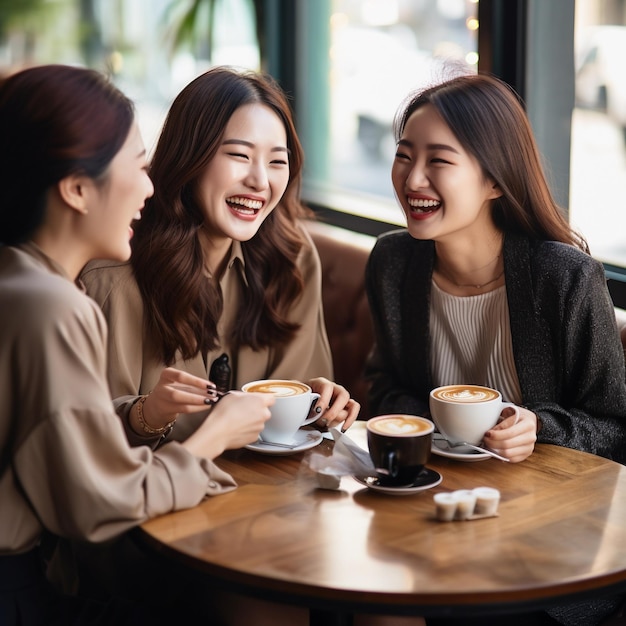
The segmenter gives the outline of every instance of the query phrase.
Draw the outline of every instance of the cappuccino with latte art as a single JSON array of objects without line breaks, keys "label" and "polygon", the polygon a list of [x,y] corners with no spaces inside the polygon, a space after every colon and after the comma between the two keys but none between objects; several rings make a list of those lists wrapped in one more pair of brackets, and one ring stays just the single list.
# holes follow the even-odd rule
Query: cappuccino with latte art
[{"label": "cappuccino with latte art", "polygon": [[313,392],[310,386],[297,380],[265,379],[250,382],[242,386],[242,391],[250,393],[257,393],[272,394],[276,400],[270,408],[271,417],[265,424],[259,438],[264,442],[291,445],[299,428],[311,423],[319,418],[321,414],[314,413],[310,415],[312,407],[320,397],[319,393]]},{"label": "cappuccino with latte art", "polygon": [[[432,418],[439,432],[447,439],[452,442],[465,442],[476,445],[481,443],[485,433],[499,422],[502,410],[506,407],[513,407],[519,416],[518,409],[513,404],[503,401],[499,391],[485,386],[466,384],[456,384],[439,387],[432,390],[429,397],[429,406]],[[455,452],[467,452],[467,448],[455,447]]]},{"label": "cappuccino with latte art", "polygon": [[411,485],[419,476],[430,457],[432,434],[435,426],[430,420],[418,416],[398,414],[392,414],[371,418],[367,423],[367,436],[369,453],[377,473],[379,484],[390,486],[398,486]]},{"label": "cappuccino with latte art", "polygon": [[427,432],[432,429],[432,425],[422,420],[418,420],[414,418],[399,415],[397,416],[388,416],[371,422],[370,427],[373,431],[384,435],[401,436],[412,436],[416,434]]},{"label": "cappuccino with latte art", "polygon": [[245,391],[255,393],[270,393],[280,397],[292,396],[306,393],[310,391],[310,388],[306,385],[297,381],[281,380],[269,380],[248,384],[250,385],[245,386]]},{"label": "cappuccino with latte art", "polygon": [[499,394],[497,391],[487,387],[472,385],[453,385],[451,386],[441,387],[433,392],[433,396],[439,400],[443,400],[451,402],[466,403],[476,403],[492,401],[498,398]]}]

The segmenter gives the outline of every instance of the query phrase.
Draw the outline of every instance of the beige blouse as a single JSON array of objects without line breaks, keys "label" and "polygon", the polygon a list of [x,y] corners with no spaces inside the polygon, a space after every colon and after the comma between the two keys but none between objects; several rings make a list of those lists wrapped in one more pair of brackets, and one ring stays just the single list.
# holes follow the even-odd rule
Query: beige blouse
[{"label": "beige blouse", "polygon": [[107,540],[159,514],[194,506],[206,496],[232,490],[236,485],[232,478],[207,459],[197,459],[176,442],[166,444],[155,453],[147,445],[131,449],[121,423],[113,409],[106,379],[107,326],[99,307],[73,284],[61,267],[49,259],[33,244],[18,247],[0,247],[0,447],[0,554],[22,553],[37,545],[44,527],[62,537],[95,541]]},{"label": "beige blouse", "polygon": [[[300,329],[290,343],[282,348],[272,347],[257,351],[245,346],[238,349],[227,342],[230,326],[237,323],[242,291],[246,286],[244,257],[239,242],[233,242],[229,263],[220,282],[225,308],[217,325],[221,344],[204,358],[199,352],[192,360],[184,361],[179,357],[172,366],[201,377],[207,377],[213,359],[226,352],[232,369],[232,387],[238,389],[246,382],[264,378],[283,378],[305,380],[320,376],[333,379],[332,359],[325,326],[321,296],[321,263],[315,247],[308,233],[303,230],[307,243],[300,252],[297,264],[304,278],[305,290],[289,312],[289,319],[300,324]],[[130,265],[94,262],[87,266],[81,276],[89,293],[101,306],[109,325],[109,365],[108,378],[117,411],[124,421],[138,395],[146,394],[153,389],[165,364],[157,358],[144,333],[143,302]],[[182,441],[190,435],[207,415],[207,410],[193,415],[186,415],[179,419],[170,437]]]}]

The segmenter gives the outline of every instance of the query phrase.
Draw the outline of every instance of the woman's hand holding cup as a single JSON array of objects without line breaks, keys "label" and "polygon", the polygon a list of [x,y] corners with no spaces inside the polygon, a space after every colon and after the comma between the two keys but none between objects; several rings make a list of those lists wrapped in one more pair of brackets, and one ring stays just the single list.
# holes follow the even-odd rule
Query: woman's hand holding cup
[{"label": "woman's hand holding cup", "polygon": [[489,448],[506,457],[512,462],[519,462],[524,460],[532,454],[537,438],[537,415],[526,408],[516,407],[517,415],[509,407],[505,407],[502,411],[499,422],[484,434],[484,444]]},{"label": "woman's hand holding cup", "polygon": [[458,384],[439,387],[432,390],[429,399],[429,405],[431,416],[441,434],[452,443],[466,442],[476,445],[483,445],[513,462],[522,461],[532,453],[536,439],[537,419],[534,413],[503,400],[500,391],[480,385]]},{"label": "woman's hand holding cup", "polygon": [[296,380],[278,379],[262,379],[244,384],[241,390],[245,393],[271,396],[273,400],[270,410],[271,416],[263,428],[259,436],[262,441],[272,444],[292,445],[297,431],[303,426],[311,423],[317,419],[317,413],[311,414],[311,407],[321,396],[312,390],[310,386],[305,383]]},{"label": "woman's hand holding cup", "polygon": [[315,392],[319,393],[320,397],[313,409],[320,416],[317,422],[320,426],[324,426],[328,428],[336,427],[343,423],[342,432],[345,432],[354,422],[357,418],[360,410],[360,404],[355,400],[351,398],[347,389],[323,377],[320,377],[309,380],[309,385]]},{"label": "woman's hand holding cup", "polygon": [[247,393],[236,391],[231,391],[220,400],[211,411],[210,415],[202,424],[182,445],[188,449],[193,455],[212,459],[218,456],[226,449],[238,449],[256,441],[271,416],[270,408],[274,403],[275,399],[273,395],[264,393]]}]

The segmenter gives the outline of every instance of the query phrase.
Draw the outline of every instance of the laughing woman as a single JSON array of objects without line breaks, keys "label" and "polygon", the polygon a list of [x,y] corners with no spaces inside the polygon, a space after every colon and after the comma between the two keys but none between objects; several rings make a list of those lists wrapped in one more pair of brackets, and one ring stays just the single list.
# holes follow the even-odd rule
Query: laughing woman
[{"label": "laughing woman", "polygon": [[[378,412],[427,413],[429,391],[438,385],[474,383],[499,388],[506,400],[520,406],[518,422],[504,410],[500,423],[486,433],[484,443],[516,463],[531,455],[536,441],[565,446],[626,462],[626,392],[624,357],[602,265],[589,255],[585,242],[572,230],[550,194],[528,119],[517,97],[506,84],[490,76],[476,75],[457,78],[414,95],[400,112],[396,127],[397,151],[391,171],[396,196],[406,216],[409,228],[380,237],[370,256],[367,272],[367,288],[375,324],[376,347],[368,364],[372,408]],[[616,607],[619,597],[552,609],[532,616],[498,617],[494,623],[592,625]],[[451,623],[474,624],[469,618]]]},{"label": "laughing woman", "polygon": [[[147,445],[131,449],[123,426],[113,408],[106,378],[106,324],[100,309],[75,282],[82,267],[94,257],[123,261],[130,256],[131,224],[154,189],[146,171],[146,156],[131,102],[99,73],[90,70],[59,65],[30,68],[0,81],[0,386],[0,623],[4,626],[56,626],[190,622],[181,605],[168,619],[167,598],[158,609],[146,595],[144,607],[111,601],[103,605],[67,595],[47,581],[42,540],[100,542],[121,536],[150,517],[198,504],[203,498],[235,489],[234,480],[211,461],[227,448],[237,448],[255,440],[270,414],[263,394],[235,394],[221,400],[209,420],[184,443],[170,442],[154,453]],[[191,400],[201,407],[212,394],[208,383]]]},{"label": "laughing woman", "polygon": [[156,189],[136,227],[130,264],[91,264],[82,276],[89,293],[100,303],[111,327],[109,380],[119,413],[125,421],[140,408],[153,429],[164,431],[182,414],[170,436],[183,441],[206,416],[170,399],[171,377],[182,371],[207,379],[214,361],[226,353],[232,370],[229,387],[238,389],[247,382],[268,377],[306,380],[322,396],[317,406],[324,424],[349,426],[357,417],[359,406],[342,386],[332,384],[332,361],[322,313],[320,260],[302,223],[307,214],[299,198],[303,155],[285,96],[269,77],[217,67],[196,78],[173,100],[149,169]]}]

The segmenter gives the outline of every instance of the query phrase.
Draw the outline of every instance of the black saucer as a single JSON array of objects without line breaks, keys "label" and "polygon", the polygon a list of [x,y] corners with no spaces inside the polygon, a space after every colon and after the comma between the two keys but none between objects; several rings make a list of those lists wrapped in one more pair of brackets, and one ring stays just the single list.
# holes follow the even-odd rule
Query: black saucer
[{"label": "black saucer", "polygon": [[408,495],[432,488],[442,482],[442,476],[436,471],[426,467],[415,480],[412,484],[398,486],[381,483],[377,476],[370,476],[363,478],[353,476],[360,483],[373,490],[394,495]]}]

